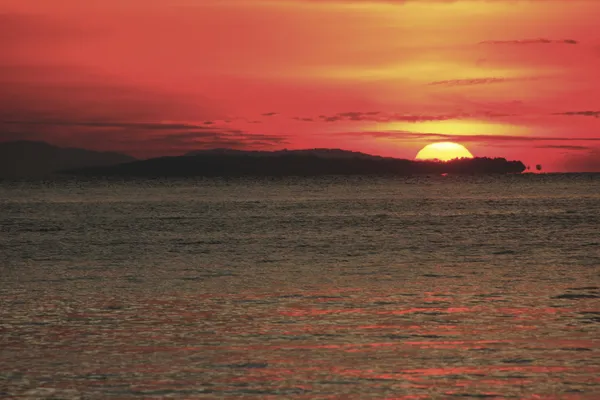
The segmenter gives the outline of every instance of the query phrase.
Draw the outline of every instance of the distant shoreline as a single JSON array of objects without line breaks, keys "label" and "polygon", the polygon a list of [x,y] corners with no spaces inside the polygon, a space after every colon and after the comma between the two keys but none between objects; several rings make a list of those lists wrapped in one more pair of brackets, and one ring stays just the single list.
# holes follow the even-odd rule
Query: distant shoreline
[{"label": "distant shoreline", "polygon": [[175,157],[163,157],[120,164],[116,165],[80,168],[62,171],[65,174],[81,176],[166,177],[242,177],[315,176],[338,175],[346,176],[355,175],[382,175],[399,176],[449,174],[474,175],[487,174],[520,174],[527,169],[521,161],[508,161],[503,158],[485,158],[457,159],[445,162],[437,161],[419,161],[380,157],[334,149],[316,149],[310,150],[275,152],[205,152]]},{"label": "distant shoreline", "polygon": [[[0,143],[0,180],[60,180],[71,177],[156,178],[220,177],[226,178],[245,177],[264,177],[268,178],[283,177],[352,176],[436,176],[446,173],[452,175],[486,175],[511,174],[546,175],[550,172],[529,171],[521,161],[509,161],[503,158],[483,158],[459,159],[446,162],[412,160],[378,156],[359,152],[335,149],[280,150],[272,151],[249,151],[230,149],[214,149],[193,151],[180,156],[163,157],[140,160],[119,153],[99,152],[82,149],[57,147],[43,142],[20,141]],[[594,173],[593,172],[551,172],[556,174],[569,173]]]}]

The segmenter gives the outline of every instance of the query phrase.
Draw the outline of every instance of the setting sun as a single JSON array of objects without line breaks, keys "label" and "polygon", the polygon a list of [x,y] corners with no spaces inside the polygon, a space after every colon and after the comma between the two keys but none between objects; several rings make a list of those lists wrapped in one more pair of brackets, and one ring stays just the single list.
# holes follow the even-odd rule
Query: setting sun
[{"label": "setting sun", "polygon": [[472,153],[464,146],[457,143],[449,142],[440,142],[429,144],[419,151],[415,158],[417,160],[435,160],[446,161],[458,158],[473,158]]}]

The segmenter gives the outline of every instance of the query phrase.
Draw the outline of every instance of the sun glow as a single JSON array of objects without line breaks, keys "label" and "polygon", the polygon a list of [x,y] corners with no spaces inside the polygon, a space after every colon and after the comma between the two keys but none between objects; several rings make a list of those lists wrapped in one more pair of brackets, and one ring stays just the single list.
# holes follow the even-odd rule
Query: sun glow
[{"label": "sun glow", "polygon": [[458,158],[474,158],[473,154],[464,146],[453,142],[439,142],[437,143],[433,143],[426,146],[419,151],[415,158],[417,160],[434,160],[447,161]]}]

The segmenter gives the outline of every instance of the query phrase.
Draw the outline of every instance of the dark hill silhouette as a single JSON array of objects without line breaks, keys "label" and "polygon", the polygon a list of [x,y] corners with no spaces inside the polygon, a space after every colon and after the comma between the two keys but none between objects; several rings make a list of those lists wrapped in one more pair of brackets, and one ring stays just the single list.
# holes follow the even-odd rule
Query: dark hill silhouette
[{"label": "dark hill silhouette", "polygon": [[119,153],[109,152],[99,152],[75,148],[61,148],[44,142],[22,141],[0,143],[0,178],[25,178],[49,176],[61,170],[86,167],[106,166],[135,161],[133,157]]},{"label": "dark hill silhouette", "polygon": [[92,176],[144,177],[241,176],[308,176],[331,175],[367,175],[371,174],[384,175],[437,174],[445,173],[468,174],[494,174],[521,173],[526,169],[521,161],[508,161],[503,158],[489,158],[459,159],[447,162],[429,161],[416,161],[367,155],[367,154],[336,149],[288,150],[269,152],[217,149],[215,150],[203,150],[176,157],[162,157],[107,167],[87,168],[64,171],[69,174]]},{"label": "dark hill silhouette", "polygon": [[242,155],[258,157],[277,157],[287,155],[309,155],[328,158],[383,158],[383,157],[371,155],[365,153],[338,149],[325,148],[321,148],[294,150],[287,150],[287,149],[271,151],[264,151],[258,150],[248,151],[235,149],[219,148],[214,149],[196,150],[185,154],[185,156],[214,155]]}]

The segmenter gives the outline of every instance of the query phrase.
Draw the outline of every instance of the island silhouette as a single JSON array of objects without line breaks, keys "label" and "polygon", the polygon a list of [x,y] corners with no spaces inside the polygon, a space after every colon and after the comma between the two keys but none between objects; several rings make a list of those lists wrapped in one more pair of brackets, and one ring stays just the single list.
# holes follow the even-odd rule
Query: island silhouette
[{"label": "island silhouette", "polygon": [[422,161],[376,156],[363,153],[338,149],[320,149],[261,151],[250,151],[227,149],[196,150],[181,156],[160,157],[108,166],[69,169],[61,172],[65,174],[80,176],[115,177],[206,177],[285,176],[359,175],[403,175],[426,174],[521,174],[527,167],[520,161],[508,161],[504,158],[465,158],[442,162],[435,160]]},{"label": "island silhouette", "polygon": [[51,176],[61,170],[97,166],[106,166],[130,162],[136,158],[124,154],[112,152],[101,152],[77,148],[64,148],[38,141],[12,141],[0,143],[0,178],[8,179],[34,178]]}]

